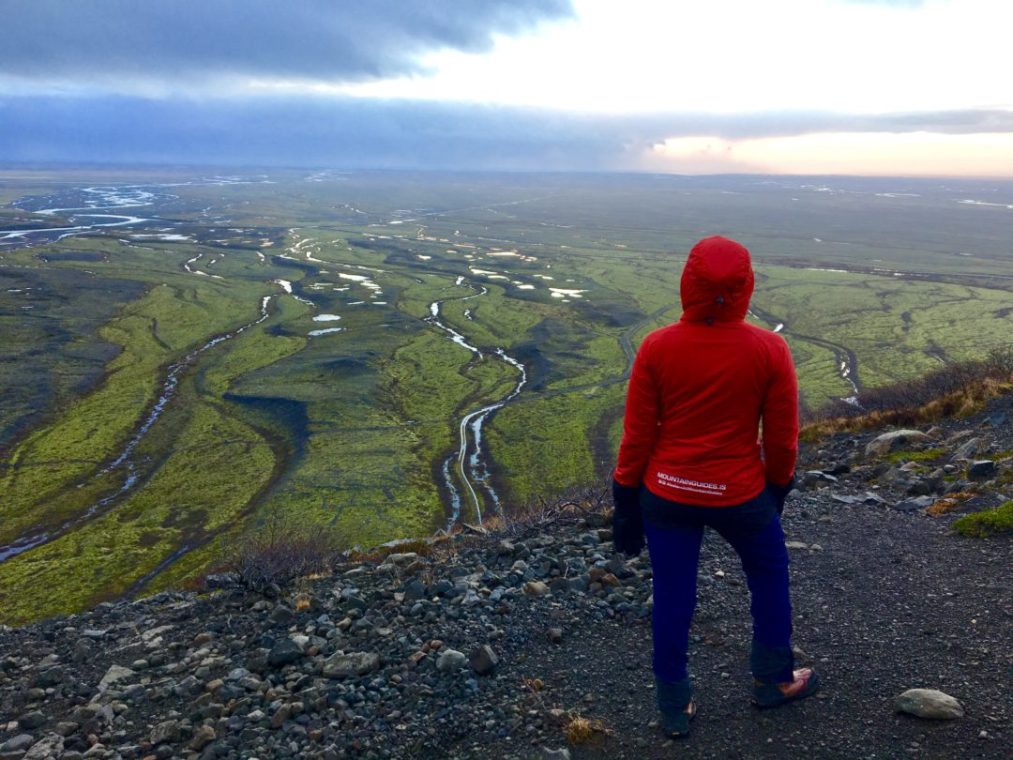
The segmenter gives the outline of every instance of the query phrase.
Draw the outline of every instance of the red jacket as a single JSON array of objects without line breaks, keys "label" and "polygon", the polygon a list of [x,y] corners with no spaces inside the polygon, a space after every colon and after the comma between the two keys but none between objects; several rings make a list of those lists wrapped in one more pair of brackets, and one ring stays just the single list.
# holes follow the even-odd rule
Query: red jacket
[{"label": "red jacket", "polygon": [[[657,496],[680,503],[720,507],[743,503],[759,495],[767,479],[781,486],[791,480],[797,455],[798,419],[797,381],[789,348],[782,337],[744,322],[754,283],[749,251],[738,243],[720,236],[701,240],[690,253],[681,280],[682,317],[678,322],[650,333],[639,348],[632,369],[626,405],[623,436],[614,477],[623,486],[644,486]],[[762,421],[762,445],[758,433]]]}]

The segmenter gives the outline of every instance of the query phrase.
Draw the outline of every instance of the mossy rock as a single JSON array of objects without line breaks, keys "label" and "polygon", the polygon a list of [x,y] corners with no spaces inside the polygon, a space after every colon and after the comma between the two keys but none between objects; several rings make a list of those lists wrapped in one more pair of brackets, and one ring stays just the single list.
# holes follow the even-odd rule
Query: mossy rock
[{"label": "mossy rock", "polygon": [[960,534],[968,537],[983,538],[994,536],[1013,534],[1013,500],[1009,500],[994,509],[987,510],[964,516],[954,522],[952,527]]}]

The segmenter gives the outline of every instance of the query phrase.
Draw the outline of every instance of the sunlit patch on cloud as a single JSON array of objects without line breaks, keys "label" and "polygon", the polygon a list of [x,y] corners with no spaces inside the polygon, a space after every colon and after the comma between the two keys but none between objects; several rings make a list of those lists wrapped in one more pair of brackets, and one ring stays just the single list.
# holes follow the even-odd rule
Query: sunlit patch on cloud
[{"label": "sunlit patch on cloud", "polygon": [[858,132],[850,133],[832,132],[814,134],[734,140],[712,137],[695,137],[670,139],[656,145],[652,152],[653,165],[659,170],[715,173],[747,171],[769,173],[804,174],[854,174],[877,175],[1013,177],[1013,133],[944,134],[925,132]]}]

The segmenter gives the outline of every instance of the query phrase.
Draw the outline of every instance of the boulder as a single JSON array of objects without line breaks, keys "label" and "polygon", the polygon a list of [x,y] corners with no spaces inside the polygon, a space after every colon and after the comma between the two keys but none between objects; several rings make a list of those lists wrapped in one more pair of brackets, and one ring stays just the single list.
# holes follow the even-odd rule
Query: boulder
[{"label": "boulder", "polygon": [[111,665],[98,684],[99,691],[103,691],[116,684],[129,679],[135,675],[134,671],[128,668],[117,665]]},{"label": "boulder", "polygon": [[914,688],[906,691],[896,697],[894,703],[897,711],[928,719],[946,720],[964,717],[964,709],[960,702],[951,696],[940,691],[932,689]]},{"label": "boulder", "polygon": [[499,661],[499,659],[494,650],[488,645],[481,645],[471,652],[469,659],[472,669],[480,676],[490,675],[495,669]]},{"label": "boulder", "polygon": [[25,754],[22,760],[48,760],[59,757],[63,754],[64,748],[64,738],[57,734],[51,734],[31,746]]},{"label": "boulder", "polygon": [[167,720],[156,725],[152,730],[150,736],[151,745],[156,745],[166,743],[173,743],[178,742],[181,736],[181,729],[179,721],[175,720]]},{"label": "boulder", "polygon": [[971,480],[985,480],[994,477],[997,471],[995,462],[991,460],[975,460],[968,466],[967,475]]},{"label": "boulder", "polygon": [[935,501],[934,497],[926,495],[904,500],[891,506],[895,509],[904,512],[910,512],[926,508],[933,505]]},{"label": "boulder", "polygon": [[341,653],[335,654],[323,662],[322,674],[331,678],[341,678],[365,675],[381,667],[379,654],[367,652],[354,652],[346,654]]},{"label": "boulder", "polygon": [[544,582],[538,581],[529,581],[524,586],[523,590],[525,594],[538,597],[547,595],[550,591],[549,587]]},{"label": "boulder", "polygon": [[865,452],[866,456],[880,456],[903,446],[913,443],[919,444],[931,441],[931,437],[921,431],[905,429],[901,429],[883,434],[874,439],[866,445]]},{"label": "boulder", "polygon": [[0,753],[13,753],[26,751],[35,741],[33,736],[26,733],[16,735],[1,744],[0,745]]},{"label": "boulder", "polygon": [[204,579],[204,584],[206,588],[210,590],[227,589],[241,585],[242,580],[239,574],[235,572],[224,572],[207,575]]},{"label": "boulder", "polygon": [[277,640],[268,655],[268,664],[272,667],[282,667],[297,661],[304,656],[304,649],[297,642],[287,637]]},{"label": "boulder", "polygon": [[806,489],[812,489],[824,483],[830,484],[838,482],[838,478],[821,470],[809,470],[804,473],[801,479],[801,488]]},{"label": "boulder", "polygon": [[952,458],[956,460],[968,460],[972,458],[983,451],[985,447],[984,441],[977,436],[966,441],[959,446],[954,453]]},{"label": "boulder", "polygon": [[441,652],[436,663],[436,668],[441,672],[453,672],[458,670],[466,665],[467,659],[464,654],[456,650],[448,648]]},{"label": "boulder", "polygon": [[189,748],[195,751],[200,751],[207,745],[216,739],[216,733],[213,727],[206,725],[201,725],[194,733],[188,745]]}]

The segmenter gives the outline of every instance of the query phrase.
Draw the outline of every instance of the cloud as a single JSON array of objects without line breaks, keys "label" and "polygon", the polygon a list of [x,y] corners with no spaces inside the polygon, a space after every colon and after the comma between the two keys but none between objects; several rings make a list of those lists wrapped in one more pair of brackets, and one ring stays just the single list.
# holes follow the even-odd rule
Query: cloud
[{"label": "cloud", "polygon": [[906,7],[917,8],[926,4],[927,0],[842,0],[845,4],[866,5],[877,5],[895,7]]},{"label": "cloud", "polygon": [[[714,147],[745,140],[825,133],[902,133],[925,132],[956,135],[1013,131],[1013,111],[959,111],[859,116],[823,113],[785,112],[727,115],[699,114],[599,115],[469,104],[342,98],[246,98],[214,99],[111,97],[66,98],[55,97],[0,97],[0,161],[35,162],[164,163],[263,166],[291,166],[484,170],[488,169],[605,171],[648,169],[658,146],[673,138],[714,138]],[[709,165],[731,166],[715,149],[702,151]],[[683,169],[699,171],[702,164],[686,165]],[[709,145],[706,140],[684,145]]]},{"label": "cloud", "polygon": [[172,91],[233,78],[273,77],[359,81],[421,71],[420,55],[445,48],[474,52],[490,49],[496,34],[516,34],[544,21],[572,17],[570,0],[441,0],[368,0],[360,3],[349,0],[149,0],[0,0],[4,31],[0,55],[0,76],[9,81],[88,84],[106,87],[140,83]]}]

